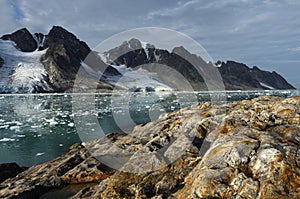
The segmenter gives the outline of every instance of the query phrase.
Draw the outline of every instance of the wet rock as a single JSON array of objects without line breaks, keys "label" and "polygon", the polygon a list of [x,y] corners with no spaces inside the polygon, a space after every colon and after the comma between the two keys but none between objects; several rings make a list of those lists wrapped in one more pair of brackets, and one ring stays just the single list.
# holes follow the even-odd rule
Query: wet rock
[{"label": "wet rock", "polygon": [[130,134],[111,134],[104,138],[86,143],[84,148],[80,145],[74,146],[69,153],[55,160],[36,166],[1,184],[0,196],[4,198],[18,197],[26,193],[39,193],[48,189],[66,184],[95,182],[99,185],[82,189],[72,198],[235,198],[300,198],[300,147],[299,143],[300,131],[300,97],[281,98],[273,97],[261,97],[251,100],[247,100],[221,105],[215,105],[211,103],[203,103],[174,112],[161,115],[157,121],[142,125],[136,126]]},{"label": "wet rock", "polygon": [[[103,165],[99,162],[95,162],[90,156],[88,152],[83,146],[78,144],[73,147],[68,153],[54,160],[44,163],[36,165],[23,172],[18,174],[16,177],[7,179],[2,183],[0,185],[0,198],[38,198],[42,195],[48,191],[58,188],[63,187],[69,184],[84,183],[89,183],[94,182],[99,180],[112,174],[112,170]],[[107,174],[103,173],[107,172]]]}]

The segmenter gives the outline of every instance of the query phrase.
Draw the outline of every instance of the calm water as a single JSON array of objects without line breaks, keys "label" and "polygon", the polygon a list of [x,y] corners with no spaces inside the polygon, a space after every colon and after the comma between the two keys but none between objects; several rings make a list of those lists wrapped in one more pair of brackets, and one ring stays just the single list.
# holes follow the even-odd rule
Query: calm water
[{"label": "calm water", "polygon": [[296,95],[300,95],[299,91],[241,91],[221,93],[223,92],[171,93],[166,92],[156,93],[117,93],[111,94],[107,93],[94,95],[76,94],[71,95],[59,94],[0,95],[0,163],[11,162],[16,162],[23,166],[29,166],[52,159],[67,151],[69,146],[82,140],[82,133],[90,133],[92,138],[99,138],[99,126],[104,133],[115,132],[130,131],[134,125],[148,122],[155,119],[162,113],[171,111],[194,104],[198,101],[213,101],[217,103],[224,103],[226,102],[252,98],[263,95],[270,95],[286,97]]}]

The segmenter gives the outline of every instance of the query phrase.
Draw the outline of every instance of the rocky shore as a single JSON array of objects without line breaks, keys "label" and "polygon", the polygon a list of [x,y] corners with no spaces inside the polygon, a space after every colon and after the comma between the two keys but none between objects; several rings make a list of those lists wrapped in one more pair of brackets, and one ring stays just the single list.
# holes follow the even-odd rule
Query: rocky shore
[{"label": "rocky shore", "polygon": [[[86,187],[74,194],[71,198],[154,198],[158,199],[171,198],[300,198],[300,97],[281,98],[273,97],[261,97],[251,100],[247,100],[221,105],[215,105],[207,102],[171,113],[162,114],[157,121],[137,126],[129,135],[119,134],[111,134],[105,138],[87,143],[73,145],[68,153],[54,160],[34,166],[5,181],[0,184],[0,198],[37,198],[54,189],[61,189],[74,184],[86,184]],[[131,155],[126,159],[125,164],[106,166],[98,160],[109,155],[116,157],[121,149]]]}]

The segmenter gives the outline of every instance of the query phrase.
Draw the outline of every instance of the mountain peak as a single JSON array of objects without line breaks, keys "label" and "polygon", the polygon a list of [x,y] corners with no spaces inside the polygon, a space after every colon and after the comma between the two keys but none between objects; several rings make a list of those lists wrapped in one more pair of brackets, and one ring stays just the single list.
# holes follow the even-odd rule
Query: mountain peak
[{"label": "mountain peak", "polygon": [[32,34],[25,28],[23,28],[11,34],[7,34],[2,36],[1,39],[4,40],[10,40],[16,43],[17,46],[21,51],[26,52],[32,52],[37,49],[37,44]]},{"label": "mountain peak", "polygon": [[130,39],[129,42],[128,40],[129,48],[136,49],[141,49],[142,48],[142,44],[141,43],[138,39],[134,38]]},{"label": "mountain peak", "polygon": [[179,55],[182,54],[190,54],[190,52],[182,46],[177,47],[173,48],[172,53],[179,54]]}]

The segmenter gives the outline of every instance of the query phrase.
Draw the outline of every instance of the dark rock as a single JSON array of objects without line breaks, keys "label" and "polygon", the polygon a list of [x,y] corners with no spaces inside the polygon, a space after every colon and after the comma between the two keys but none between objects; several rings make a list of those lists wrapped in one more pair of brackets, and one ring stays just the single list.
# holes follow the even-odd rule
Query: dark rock
[{"label": "dark rock", "polygon": [[120,46],[110,50],[105,53],[109,53],[109,59],[113,61],[111,62],[117,65],[126,65],[127,67],[134,68],[143,64],[148,63],[147,57],[145,52],[141,45],[140,41],[134,38],[128,41],[129,42],[126,41],[121,45]]},{"label": "dark rock", "polygon": [[[126,40],[123,44],[104,53],[110,62],[117,65],[125,65],[130,68],[136,69],[141,68],[145,69],[151,72],[154,72],[159,75],[158,80],[177,90],[179,88],[171,82],[177,81],[175,73],[177,72],[182,76],[178,79],[183,79],[187,80],[194,90],[207,90],[217,86],[212,84],[221,84],[217,89],[236,90],[271,89],[269,88],[280,89],[295,89],[285,79],[275,72],[271,72],[263,71],[255,67],[251,69],[244,64],[231,61],[227,61],[226,63],[219,61],[215,64],[218,66],[218,70],[221,76],[219,81],[214,77],[213,77],[216,72],[213,71],[214,65],[207,63],[200,57],[195,56],[189,52],[183,47],[175,47],[172,52],[164,49],[159,49],[150,44],[146,44],[145,50],[142,46],[140,41],[136,39],[132,39],[127,42]],[[208,82],[214,78],[215,83]],[[196,60],[195,63],[190,63],[190,60]],[[211,84],[209,87],[207,82]],[[170,72],[175,69],[175,72]],[[264,86],[263,84],[267,85],[268,87]]]},{"label": "dark rock", "polygon": [[45,49],[44,48],[43,45],[46,37],[47,36],[42,33],[36,33],[34,34],[37,40],[38,45],[38,49],[41,50]]},{"label": "dark rock", "polygon": [[155,92],[155,89],[152,87],[147,86],[145,89],[146,92]]},{"label": "dark rock", "polygon": [[[218,68],[224,81],[225,87],[228,90],[241,90],[264,89],[268,89],[272,88],[277,89],[296,89],[292,85],[287,82],[284,78],[275,72],[262,71],[257,67],[250,68],[244,64],[232,61],[227,61],[226,63],[222,62],[217,63],[220,67]],[[268,86],[264,86],[264,84]]]},{"label": "dark rock", "polygon": [[260,70],[258,67],[254,66],[251,72],[252,77],[265,84],[271,87],[278,89],[296,89],[292,85],[287,82],[284,78],[274,71],[273,72],[265,71]]},{"label": "dark rock", "polygon": [[31,33],[25,28],[23,28],[11,34],[4,35],[0,38],[4,40],[9,40],[14,41],[19,49],[24,52],[31,52],[37,49],[37,44]]},{"label": "dark rock", "polygon": [[[57,26],[53,26],[48,35],[47,35],[42,47],[44,49],[48,49],[45,55],[42,56],[41,60],[44,65],[48,75],[50,84],[56,92],[61,92],[72,89],[77,74],[82,62],[85,61],[90,67],[99,68],[106,68],[105,74],[111,74],[115,75],[119,74],[117,70],[103,63],[91,50],[85,42],[81,41],[74,35],[61,27]],[[98,82],[99,80],[93,80]]]},{"label": "dark rock", "polygon": [[23,167],[18,166],[16,163],[2,163],[4,164],[0,164],[0,183],[1,183],[6,180],[6,179],[15,177],[18,174],[24,171],[26,169]]},{"label": "dark rock", "polygon": [[0,69],[4,63],[4,61],[0,56]]},{"label": "dark rock", "polygon": [[49,82],[52,87],[57,91],[64,91],[68,89],[73,86],[73,82],[78,71],[81,65],[81,61],[84,60],[91,51],[89,47],[83,42],[76,38],[76,36],[61,27],[54,26],[50,31],[45,40],[43,45],[43,49],[48,48],[47,52],[42,56],[41,60],[44,65],[46,70],[49,77]]},{"label": "dark rock", "polygon": [[244,90],[250,90],[256,88],[262,89],[262,86],[260,85],[258,80],[254,79],[250,73],[250,69],[245,64],[239,63],[232,61],[226,61],[228,62],[222,64],[219,68],[219,70],[223,79],[225,86],[226,90],[239,90],[237,89]]},{"label": "dark rock", "polygon": [[[178,88],[174,85],[169,83],[176,81],[169,79],[175,77],[174,73],[166,68],[170,68],[174,70],[185,78],[191,85],[195,90],[207,90],[207,88],[202,77],[192,64],[187,61],[184,57],[180,56],[184,51],[185,54],[189,52],[182,47],[175,48],[171,53],[169,51],[162,49],[157,49],[153,46],[155,45],[147,44],[145,49],[143,49],[140,41],[136,39],[132,39],[127,42],[126,41],[120,46],[110,50],[104,54],[108,55],[108,60],[117,65],[125,65],[130,68],[136,69],[140,67],[147,70],[151,72],[156,72],[160,76],[159,79],[163,82],[168,85],[172,88]],[[198,56],[198,60],[201,66],[208,65]],[[162,65],[166,66],[165,69],[160,66]]]}]

